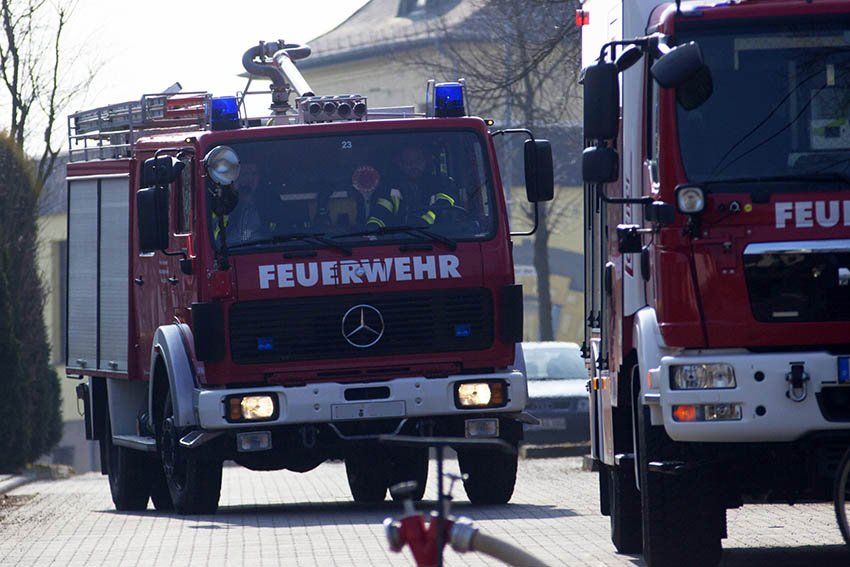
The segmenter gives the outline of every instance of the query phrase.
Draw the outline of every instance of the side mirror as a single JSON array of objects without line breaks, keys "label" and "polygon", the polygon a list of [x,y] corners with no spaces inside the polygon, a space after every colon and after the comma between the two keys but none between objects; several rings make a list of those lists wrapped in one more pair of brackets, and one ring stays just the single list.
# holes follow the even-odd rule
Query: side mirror
[{"label": "side mirror", "polygon": [[529,202],[539,202],[552,200],[554,193],[554,185],[553,162],[551,146],[548,140],[532,140],[525,140],[524,147],[525,177],[527,198]]},{"label": "side mirror", "polygon": [[169,189],[165,186],[153,186],[137,191],[136,208],[139,236],[139,252],[143,254],[150,253],[168,248],[169,242]]},{"label": "side mirror", "polygon": [[650,72],[655,81],[663,88],[674,88],[682,85],[702,68],[704,64],[700,47],[695,41],[674,47],[660,57],[651,67]]},{"label": "side mirror", "polygon": [[689,111],[697,108],[707,101],[713,93],[713,80],[710,69],[707,65],[703,65],[700,69],[681,85],[676,90],[676,97],[677,101],[684,109]]},{"label": "side mirror", "polygon": [[584,137],[588,139],[603,140],[616,138],[619,131],[619,85],[617,65],[613,63],[599,62],[585,68],[582,73],[582,77],[584,100]]},{"label": "side mirror", "polygon": [[144,161],[141,172],[140,187],[167,186],[177,179],[182,171],[185,167],[185,163],[171,156],[164,155],[151,158]]},{"label": "side mirror", "polygon": [[615,182],[618,178],[618,163],[619,159],[617,151],[613,148],[605,146],[595,146],[584,149],[582,157],[582,175],[584,183],[591,184],[601,184]]},{"label": "side mirror", "polygon": [[672,225],[675,221],[675,210],[671,204],[658,201],[654,201],[647,204],[644,209],[644,217],[649,222],[665,225]]}]

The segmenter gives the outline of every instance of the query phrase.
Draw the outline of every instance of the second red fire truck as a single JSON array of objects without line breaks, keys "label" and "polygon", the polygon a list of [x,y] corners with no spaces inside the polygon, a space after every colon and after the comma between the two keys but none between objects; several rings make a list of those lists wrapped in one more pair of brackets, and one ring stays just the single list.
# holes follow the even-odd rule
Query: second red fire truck
[{"label": "second red fire truck", "polygon": [[720,559],[728,509],[753,502],[830,500],[835,466],[850,442],[850,48],[850,3],[836,0],[760,0],[681,2],[586,0],[577,16],[583,30],[586,145],[583,161],[586,194],[587,354],[591,368],[592,452],[600,467],[601,511],[610,516],[612,541],[620,552],[642,552],[648,566],[715,565]]}]

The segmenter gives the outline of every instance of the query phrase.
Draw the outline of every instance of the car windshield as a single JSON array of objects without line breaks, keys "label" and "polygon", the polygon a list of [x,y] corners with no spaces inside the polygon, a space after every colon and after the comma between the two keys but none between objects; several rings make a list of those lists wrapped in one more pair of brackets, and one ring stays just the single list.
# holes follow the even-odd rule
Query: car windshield
[{"label": "car windshield", "polygon": [[574,346],[554,346],[524,345],[523,350],[528,380],[534,380],[587,379],[587,372],[578,347]]},{"label": "car windshield", "polygon": [[[224,236],[227,247],[237,253],[268,247],[326,247],[338,244],[347,247],[395,242],[428,242],[453,247],[456,242],[491,238],[494,231],[494,195],[485,146],[477,133],[464,130],[441,131],[424,130],[413,132],[350,133],[308,138],[261,140],[227,143],[239,156],[240,172],[235,185],[239,197],[235,209],[221,220],[209,207],[211,237],[219,250]],[[210,195],[217,190],[211,181],[207,181]]]},{"label": "car windshield", "polygon": [[796,21],[785,24],[773,23],[755,28],[751,26],[730,27],[720,31],[682,31],[677,42],[697,41],[713,78],[713,92],[706,102],[692,111],[679,106],[678,121],[682,159],[689,179],[694,182],[745,181],[777,181],[800,182],[816,190],[815,182],[845,181],[850,173],[850,21]]}]

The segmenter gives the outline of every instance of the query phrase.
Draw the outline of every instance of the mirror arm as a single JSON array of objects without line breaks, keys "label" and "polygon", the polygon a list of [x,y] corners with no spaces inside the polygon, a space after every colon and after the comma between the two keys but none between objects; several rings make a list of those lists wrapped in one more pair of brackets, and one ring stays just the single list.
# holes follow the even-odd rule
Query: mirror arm
[{"label": "mirror arm", "polygon": [[533,205],[534,217],[534,221],[533,226],[531,230],[526,232],[509,232],[509,236],[530,236],[536,233],[538,226],[539,218],[538,203],[534,201]]},{"label": "mirror arm", "polygon": [[633,45],[638,47],[645,48],[650,45],[655,35],[647,36],[623,40],[614,40],[606,43],[601,47],[598,61],[605,61],[606,51],[611,47],[611,61],[614,62],[616,53],[614,47],[617,46],[629,46]]},{"label": "mirror arm", "polygon": [[655,201],[651,196],[646,196],[635,198],[609,198],[604,192],[600,191],[598,193],[598,198],[602,201],[609,204],[636,204],[647,205]]},{"label": "mirror arm", "polygon": [[529,138],[533,140],[535,139],[533,135],[530,130],[523,128],[511,128],[507,129],[497,130],[491,133],[491,136],[503,135],[513,133],[521,133],[526,134]]}]

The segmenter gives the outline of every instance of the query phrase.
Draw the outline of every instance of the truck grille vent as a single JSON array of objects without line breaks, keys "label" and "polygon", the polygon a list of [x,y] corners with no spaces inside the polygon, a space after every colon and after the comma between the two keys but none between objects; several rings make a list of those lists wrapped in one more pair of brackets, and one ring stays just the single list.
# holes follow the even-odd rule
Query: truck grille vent
[{"label": "truck grille vent", "polygon": [[744,268],[753,316],[758,322],[825,322],[850,320],[850,252],[822,251],[813,250],[801,252],[779,252],[744,255]]},{"label": "truck grille vent", "polygon": [[230,341],[233,361],[237,363],[251,363],[387,356],[401,354],[479,350],[489,348],[493,341],[493,301],[490,292],[484,288],[435,292],[424,292],[255,301],[235,303],[230,310]]}]

